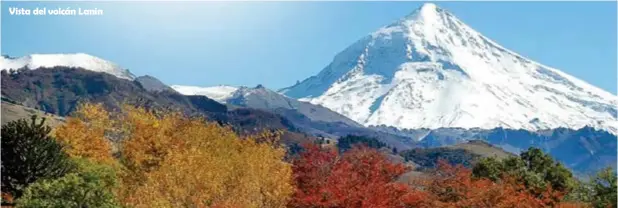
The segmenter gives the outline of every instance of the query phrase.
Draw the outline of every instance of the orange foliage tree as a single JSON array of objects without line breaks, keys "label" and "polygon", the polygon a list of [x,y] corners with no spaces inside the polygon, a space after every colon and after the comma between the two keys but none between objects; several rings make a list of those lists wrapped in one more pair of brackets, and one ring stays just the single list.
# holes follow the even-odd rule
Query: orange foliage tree
[{"label": "orange foliage tree", "polygon": [[419,196],[419,192],[410,189],[407,185],[395,182],[397,178],[407,170],[403,165],[391,163],[385,156],[373,149],[357,146],[340,156],[333,149],[323,149],[313,145],[306,145],[305,150],[293,163],[293,168],[297,190],[288,207],[404,207],[420,201],[423,197]]}]

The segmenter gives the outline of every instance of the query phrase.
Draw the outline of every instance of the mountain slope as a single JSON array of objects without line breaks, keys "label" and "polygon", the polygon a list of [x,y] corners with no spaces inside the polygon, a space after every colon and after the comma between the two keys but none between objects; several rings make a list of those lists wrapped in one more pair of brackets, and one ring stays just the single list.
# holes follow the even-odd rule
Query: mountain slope
[{"label": "mountain slope", "polygon": [[[230,106],[235,106],[266,110],[290,117],[305,117],[310,120],[317,122],[340,123],[352,127],[362,127],[358,123],[327,108],[306,102],[302,102],[278,93],[259,85],[253,88],[245,87],[218,86],[210,87],[198,87],[173,85],[172,88],[181,93],[187,95],[203,95],[216,100],[221,103],[227,104]],[[294,118],[289,118],[293,120]]]},{"label": "mountain slope", "polygon": [[0,59],[0,68],[3,70],[15,70],[23,68],[33,69],[58,67],[77,68],[81,68],[92,71],[107,73],[115,76],[119,78],[131,80],[135,79],[135,75],[127,70],[122,68],[116,64],[106,60],[97,57],[82,53],[78,53],[74,54],[34,54],[17,58],[13,58],[6,56],[2,56]]},{"label": "mountain slope", "polygon": [[5,125],[9,122],[14,121],[20,119],[29,119],[33,116],[37,116],[39,118],[46,118],[46,124],[52,127],[55,127],[65,122],[64,118],[52,114],[48,114],[44,112],[31,108],[26,107],[8,102],[2,100],[1,105],[2,105],[0,117],[1,125]]},{"label": "mountain slope", "polygon": [[[288,140],[292,137],[297,138],[304,138],[304,135],[298,133],[297,128],[289,120],[277,114],[261,110],[244,108],[229,110],[226,106],[204,96],[194,95],[183,95],[174,91],[153,91],[149,90],[136,80],[132,81],[116,77],[106,73],[100,73],[80,68],[55,67],[42,70],[34,70],[22,69],[16,73],[10,73],[6,70],[1,71],[2,100],[22,106],[61,116],[66,116],[71,114],[79,103],[84,102],[102,103],[105,107],[111,110],[117,110],[122,104],[127,104],[165,110],[169,109],[181,111],[191,116],[204,117],[208,120],[230,125],[235,131],[241,134],[251,134],[267,130],[286,130],[291,131],[283,135],[283,140]],[[14,115],[15,120],[27,114],[17,112],[9,115]]]},{"label": "mountain slope", "polygon": [[327,107],[364,125],[384,125],[402,128],[430,128],[453,127],[472,128],[477,127],[488,129],[499,127],[518,129],[537,130],[564,127],[577,129],[587,125],[614,133],[618,133],[616,117],[618,102],[616,96],[550,67],[534,62],[506,49],[475,31],[448,12],[431,4],[426,4],[413,13],[390,25],[386,26],[356,42],[337,55],[331,63],[318,74],[290,87],[281,90],[285,95]]},{"label": "mountain slope", "polygon": [[[295,110],[279,108],[275,110],[247,108],[242,107],[229,110],[225,105],[200,95],[183,95],[175,91],[156,91],[150,90],[137,80],[121,79],[106,73],[100,73],[80,68],[54,67],[41,70],[34,70],[24,69],[11,73],[5,70],[1,71],[2,99],[6,101],[45,112],[62,116],[70,115],[80,102],[90,102],[101,103],[111,110],[118,109],[123,103],[151,108],[179,110],[193,116],[204,116],[209,120],[232,126],[237,133],[244,134],[250,134],[260,132],[264,130],[287,130],[282,139],[286,141],[303,141],[310,137],[318,135],[332,138],[349,134],[367,135],[382,138],[385,143],[403,150],[410,148],[412,144],[401,142],[407,140],[403,137],[389,134],[365,128],[359,125],[353,126],[338,122],[326,122],[312,120]],[[27,115],[22,113],[17,115]]]},{"label": "mountain slope", "polygon": [[348,135],[358,135],[369,136],[378,138],[390,146],[403,150],[411,148],[413,141],[405,137],[366,128],[350,119],[324,107],[305,102],[301,102],[268,89],[260,85],[254,88],[242,87],[237,88],[226,86],[204,87],[181,86],[173,85],[174,89],[186,95],[204,95],[210,98],[215,97],[221,103],[225,103],[231,108],[246,108],[263,110],[280,115],[292,124],[296,130],[305,134],[310,135],[331,138],[336,138]]},{"label": "mountain slope", "polygon": [[389,146],[403,150],[411,148],[413,144],[408,138],[366,128],[350,119],[327,108],[306,102],[302,102],[285,96],[259,85],[254,88],[240,87],[228,98],[224,102],[231,106],[237,106],[265,110],[278,114],[284,117],[296,126],[299,130],[308,134],[313,135],[330,138],[337,138],[349,135],[358,135],[378,138]]},{"label": "mountain slope", "polygon": [[482,158],[491,157],[495,157],[499,159],[507,158],[516,155],[480,140],[473,140],[459,144],[440,147],[416,148],[399,153],[404,157],[405,160],[414,162],[420,169],[431,168],[435,168],[439,160],[445,160],[452,164],[460,164],[469,167],[473,166],[476,163]]},{"label": "mountain slope", "polygon": [[22,69],[16,73],[9,73],[3,69],[1,73],[2,97],[15,103],[61,116],[65,116],[71,113],[80,102],[93,102],[102,103],[111,108],[117,108],[125,102],[142,105],[149,107],[173,108],[189,112],[200,112],[223,113],[227,112],[226,106],[202,96],[185,96],[173,91],[156,92],[148,92],[139,82],[122,79],[106,73],[100,73],[80,68],[55,67],[42,70],[34,70]]},{"label": "mountain slope", "polygon": [[417,146],[426,148],[439,147],[460,144],[473,140],[482,140],[507,151],[516,154],[531,147],[535,147],[540,148],[579,174],[583,175],[595,172],[603,168],[610,166],[615,169],[618,160],[617,155],[617,146],[618,140],[615,135],[603,130],[596,130],[590,127],[586,127],[579,129],[556,128],[556,129],[536,131],[505,129],[504,128],[486,129],[473,129],[451,128],[427,129],[400,130],[390,127],[372,127],[379,131],[410,138],[417,141]]},{"label": "mountain slope", "polygon": [[166,85],[162,82],[156,78],[148,75],[144,75],[146,76],[142,76],[135,78],[135,81],[139,83],[147,90],[152,92],[171,91],[175,91],[174,89],[169,86]]},{"label": "mountain slope", "polygon": [[301,102],[270,90],[260,85],[254,88],[240,87],[230,97],[225,100],[225,103],[238,106],[269,110],[280,112],[284,110],[294,110],[313,121],[328,122],[338,122],[353,127],[360,127],[362,126],[348,118],[330,110],[330,109],[305,102]]},{"label": "mountain slope", "polygon": [[187,95],[199,95],[206,96],[221,103],[225,103],[226,100],[233,95],[233,93],[239,88],[231,86],[223,85],[209,87],[197,87],[193,86],[175,85],[170,86],[175,90],[182,94]]}]

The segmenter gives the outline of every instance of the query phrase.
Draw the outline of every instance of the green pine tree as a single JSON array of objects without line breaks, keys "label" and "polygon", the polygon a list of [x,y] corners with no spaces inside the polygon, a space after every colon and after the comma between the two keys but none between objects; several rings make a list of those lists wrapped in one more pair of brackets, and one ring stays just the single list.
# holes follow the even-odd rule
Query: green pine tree
[{"label": "green pine tree", "polygon": [[55,139],[49,135],[51,128],[45,125],[45,118],[37,122],[37,116],[32,116],[30,123],[25,119],[10,122],[3,126],[1,130],[1,174],[2,192],[11,194],[15,198],[19,198],[26,186],[40,179],[52,179],[61,177],[71,170],[73,166],[67,154],[63,152],[62,146]]}]

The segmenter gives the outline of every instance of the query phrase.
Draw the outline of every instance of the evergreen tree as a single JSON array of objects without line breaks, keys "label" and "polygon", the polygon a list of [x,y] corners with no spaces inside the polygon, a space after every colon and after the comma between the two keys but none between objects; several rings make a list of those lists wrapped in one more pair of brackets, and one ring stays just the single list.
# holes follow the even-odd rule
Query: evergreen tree
[{"label": "evergreen tree", "polygon": [[1,174],[2,192],[11,194],[15,198],[21,197],[23,191],[27,185],[41,179],[52,179],[61,177],[72,169],[71,163],[67,154],[63,152],[62,147],[54,138],[49,135],[51,128],[45,125],[45,119],[41,119],[37,124],[37,116],[32,116],[30,123],[25,119],[10,122],[3,126],[1,130]]},{"label": "evergreen tree", "polygon": [[617,194],[618,190],[617,185],[618,184],[616,172],[610,168],[606,168],[598,173],[592,180],[593,195],[592,200],[594,207],[617,207]]},{"label": "evergreen tree", "polygon": [[342,152],[343,152],[352,148],[353,146],[358,145],[363,145],[372,148],[379,149],[386,146],[386,144],[380,141],[376,138],[363,136],[349,135],[347,135],[347,136],[339,138],[337,145],[338,149]]},{"label": "evergreen tree", "polygon": [[[576,184],[576,181],[572,173],[560,163],[556,161],[550,156],[539,149],[531,147],[526,151],[522,152],[519,157],[511,157],[506,159],[500,160],[493,158],[484,158],[475,165],[472,171],[473,175],[478,178],[487,178],[495,181],[499,180],[505,176],[512,177],[520,181],[533,193],[541,197],[544,191],[549,187],[553,190],[566,194],[572,191]],[[561,199],[554,199],[558,201]]]}]

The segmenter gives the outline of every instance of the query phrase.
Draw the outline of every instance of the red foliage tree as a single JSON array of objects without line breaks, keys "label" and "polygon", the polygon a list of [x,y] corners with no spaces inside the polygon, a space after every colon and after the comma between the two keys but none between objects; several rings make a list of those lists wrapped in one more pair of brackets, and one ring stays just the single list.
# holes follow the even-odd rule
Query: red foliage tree
[{"label": "red foliage tree", "polygon": [[297,190],[289,203],[289,207],[356,207],[388,208],[409,207],[431,208],[437,207],[462,208],[466,207],[485,208],[505,208],[520,207],[524,208],[551,207],[586,207],[582,204],[570,203],[557,203],[554,198],[561,197],[563,193],[555,191],[548,187],[540,196],[533,194],[523,185],[514,178],[504,178],[498,182],[494,182],[488,179],[478,179],[473,177],[471,170],[460,165],[454,166],[440,160],[436,169],[430,177],[413,179],[409,184],[397,183],[397,179],[407,170],[403,165],[391,163],[385,156],[375,150],[364,147],[355,147],[342,155],[335,151],[318,147],[310,144],[293,163],[293,169]]},{"label": "red foliage tree", "polygon": [[358,146],[353,148],[342,155],[338,155],[334,150],[322,149],[316,146],[310,145],[305,147],[305,150],[293,164],[293,168],[297,190],[290,203],[289,207],[370,207],[374,208],[389,207],[404,207],[419,203],[423,198],[422,193],[410,189],[407,185],[395,182],[397,178],[407,170],[403,165],[391,163],[384,155],[373,149]]},{"label": "red foliage tree", "polygon": [[2,200],[1,208],[7,208],[14,207],[14,200],[13,196],[9,193],[3,192],[4,193],[0,193],[0,196]]}]

